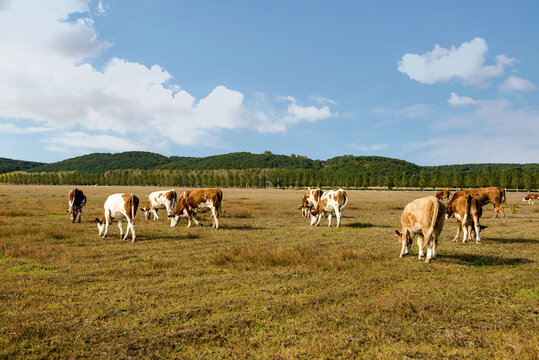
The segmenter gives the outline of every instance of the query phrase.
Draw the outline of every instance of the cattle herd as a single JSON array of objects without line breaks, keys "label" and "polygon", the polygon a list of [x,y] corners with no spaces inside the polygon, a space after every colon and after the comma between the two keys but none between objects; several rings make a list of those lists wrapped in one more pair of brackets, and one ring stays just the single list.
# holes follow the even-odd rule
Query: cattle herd
[{"label": "cattle herd", "polygon": [[[457,233],[452,241],[457,242],[462,228],[464,242],[475,239],[476,243],[481,243],[480,232],[485,227],[480,225],[479,221],[482,215],[482,207],[489,203],[493,203],[496,218],[500,214],[506,217],[502,206],[506,201],[505,189],[498,187],[488,187],[456,191],[452,196],[449,190],[438,191],[436,195],[419,198],[411,202],[404,208],[401,218],[402,230],[394,230],[401,243],[400,257],[408,255],[414,238],[417,234],[419,251],[419,259],[428,263],[435,259],[439,238],[446,218],[455,217],[457,221]],[[171,228],[177,226],[181,217],[187,217],[189,228],[193,221],[196,225],[201,226],[196,214],[211,211],[214,222],[212,227],[219,229],[219,219],[223,195],[221,189],[212,188],[186,191],[178,197],[174,189],[152,192],[149,196],[145,206],[140,208],[144,212],[146,220],[158,220],[158,209],[166,209]],[[324,191],[320,189],[310,189],[305,192],[299,209],[304,217],[310,217],[311,226],[318,226],[324,216],[328,218],[328,226],[331,227],[332,215],[336,217],[336,227],[340,227],[343,210],[348,202],[348,196],[343,189]],[[104,203],[102,219],[95,218],[100,236],[105,237],[113,220],[117,220],[121,238],[126,240],[130,231],[133,243],[136,239],[135,226],[135,217],[139,203],[138,197],[133,194],[118,193],[110,195]],[[81,222],[82,209],[86,203],[86,197],[81,190],[75,188],[68,192],[68,211],[72,222]],[[539,194],[528,194],[523,200],[532,205],[534,200],[539,198]],[[123,234],[122,223],[125,219],[128,223],[125,235]]]}]

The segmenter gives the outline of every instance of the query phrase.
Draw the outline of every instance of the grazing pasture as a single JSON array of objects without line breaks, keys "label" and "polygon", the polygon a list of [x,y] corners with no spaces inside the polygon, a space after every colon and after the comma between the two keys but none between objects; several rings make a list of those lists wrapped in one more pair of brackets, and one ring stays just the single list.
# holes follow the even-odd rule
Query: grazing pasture
[{"label": "grazing pasture", "polygon": [[89,221],[101,216],[103,203],[110,193],[131,192],[144,200],[156,187],[80,187],[88,198],[81,224],[70,222],[65,199],[70,186],[0,186],[0,358],[243,358],[486,359],[537,359],[539,352],[538,325],[539,293],[539,207],[522,203],[522,194],[507,193],[507,209],[513,203],[519,210],[516,214],[506,211],[506,218],[493,219],[493,205],[486,205],[481,223],[489,227],[481,232],[482,244],[452,242],[456,229],[456,219],[447,219],[440,240],[436,261],[430,264],[418,261],[416,240],[408,257],[399,258],[400,247],[394,229],[399,229],[401,212],[410,200],[433,193],[349,191],[341,227],[311,227],[298,209],[304,191],[223,189],[221,230],[212,229],[209,213],[199,215],[204,227],[188,228],[184,217],[176,228],[170,228],[165,215],[158,221],[146,221],[141,211],[136,216],[137,242],[122,241],[115,223],[106,239],[99,238],[96,223]]}]

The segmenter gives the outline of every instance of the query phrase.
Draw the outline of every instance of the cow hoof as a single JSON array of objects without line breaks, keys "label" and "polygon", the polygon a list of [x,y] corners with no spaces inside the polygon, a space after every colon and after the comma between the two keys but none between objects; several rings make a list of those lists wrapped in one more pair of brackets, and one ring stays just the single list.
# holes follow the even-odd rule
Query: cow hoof
[{"label": "cow hoof", "polygon": [[418,259],[419,260],[421,261],[425,259],[425,256],[419,256]]}]

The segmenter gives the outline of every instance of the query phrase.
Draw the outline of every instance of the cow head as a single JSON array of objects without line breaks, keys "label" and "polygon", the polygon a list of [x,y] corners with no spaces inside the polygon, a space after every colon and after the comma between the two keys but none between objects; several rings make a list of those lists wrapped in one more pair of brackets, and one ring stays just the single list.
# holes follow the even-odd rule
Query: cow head
[{"label": "cow head", "polygon": [[99,236],[103,236],[105,228],[105,222],[97,218],[95,220],[97,223],[97,227],[99,232]]},{"label": "cow head", "polygon": [[403,233],[397,230],[395,230],[395,234],[399,239],[401,246],[401,250],[400,257],[402,257],[408,255],[410,251],[412,244],[412,238],[409,233],[410,232],[406,231]]},{"label": "cow head", "polygon": [[150,220],[151,215],[150,210],[149,208],[145,208],[141,207],[140,210],[143,212],[146,219],[146,220]]},{"label": "cow head", "polygon": [[446,210],[446,216],[445,214],[446,219],[448,219],[452,217],[454,215],[452,207],[448,206]]}]

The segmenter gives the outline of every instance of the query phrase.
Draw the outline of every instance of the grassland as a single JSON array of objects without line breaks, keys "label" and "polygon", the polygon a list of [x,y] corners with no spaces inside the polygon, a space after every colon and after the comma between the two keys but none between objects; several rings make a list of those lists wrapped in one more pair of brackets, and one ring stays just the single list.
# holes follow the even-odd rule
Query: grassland
[{"label": "grassland", "polygon": [[494,219],[491,205],[484,206],[482,243],[451,243],[457,227],[454,220],[446,221],[436,261],[430,265],[418,261],[415,243],[410,257],[400,259],[397,238],[393,235],[404,205],[423,193],[371,192],[350,192],[342,228],[327,228],[325,218],[319,228],[311,228],[298,209],[302,191],[224,189],[222,230],[211,229],[208,215],[200,216],[205,227],[187,229],[185,218],[172,230],[165,219],[150,223],[137,213],[137,242],[120,241],[115,223],[106,239],[99,238],[94,218],[100,216],[102,204],[110,193],[131,191],[144,200],[154,187],[82,187],[88,198],[81,224],[69,222],[66,199],[68,186],[0,186],[0,358],[259,358],[282,359],[296,358],[437,359],[537,359],[539,352],[538,328],[539,294],[539,205],[530,206],[521,201],[522,194],[508,194],[508,204],[515,204],[516,215],[506,206],[506,219]]}]

